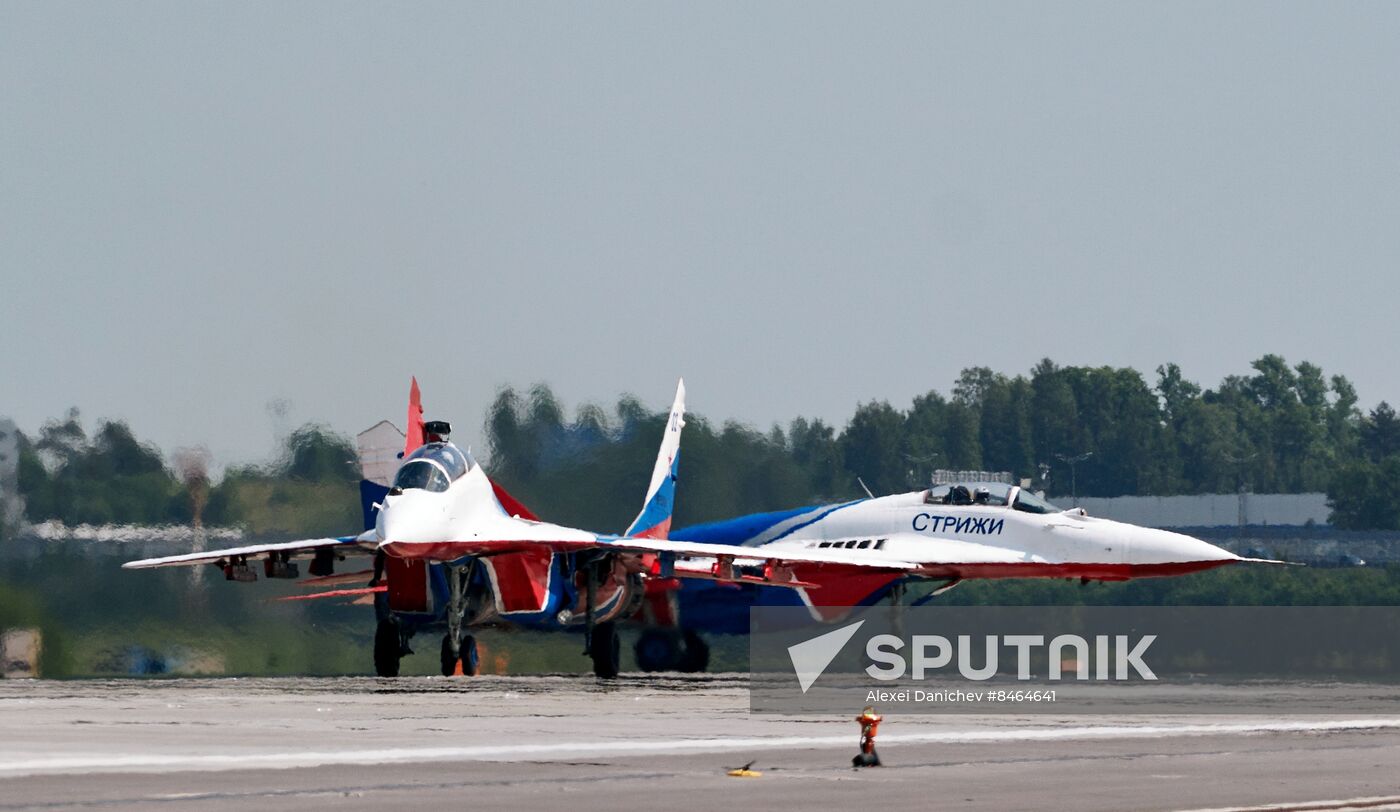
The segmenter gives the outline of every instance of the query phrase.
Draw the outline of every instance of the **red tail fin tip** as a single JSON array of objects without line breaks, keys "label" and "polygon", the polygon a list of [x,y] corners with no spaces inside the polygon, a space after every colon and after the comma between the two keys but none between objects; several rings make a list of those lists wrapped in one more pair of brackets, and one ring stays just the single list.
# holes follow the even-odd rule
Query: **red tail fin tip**
[{"label": "red tail fin tip", "polygon": [[425,441],[425,433],[420,389],[415,376],[411,382],[409,398],[404,456],[408,455],[423,445]]}]

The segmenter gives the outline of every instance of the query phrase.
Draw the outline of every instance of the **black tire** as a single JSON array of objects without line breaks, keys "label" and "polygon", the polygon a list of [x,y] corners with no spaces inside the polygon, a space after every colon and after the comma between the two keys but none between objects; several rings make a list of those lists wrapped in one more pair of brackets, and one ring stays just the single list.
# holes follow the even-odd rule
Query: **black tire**
[{"label": "black tire", "polygon": [[400,669],[401,649],[401,637],[398,623],[391,619],[380,620],[377,626],[374,641],[374,662],[376,674],[380,677],[398,677]]},{"label": "black tire", "polygon": [[680,658],[679,670],[688,673],[702,673],[708,669],[710,654],[710,649],[707,643],[694,630],[687,630],[683,633],[684,645],[684,652]]},{"label": "black tire", "polygon": [[440,663],[442,675],[446,677],[454,676],[459,660],[458,656],[453,654],[450,636],[445,635],[442,642]]},{"label": "black tire", "polygon": [[642,632],[633,648],[638,666],[643,672],[653,672],[672,671],[680,669],[683,657],[681,634],[673,629],[649,628]]},{"label": "black tire", "polygon": [[479,654],[476,640],[473,635],[467,634],[462,637],[460,648],[463,676],[478,676],[480,672]]},{"label": "black tire", "polygon": [[602,678],[616,678],[620,671],[620,641],[613,622],[606,622],[595,626],[592,633],[590,652],[595,676]]}]

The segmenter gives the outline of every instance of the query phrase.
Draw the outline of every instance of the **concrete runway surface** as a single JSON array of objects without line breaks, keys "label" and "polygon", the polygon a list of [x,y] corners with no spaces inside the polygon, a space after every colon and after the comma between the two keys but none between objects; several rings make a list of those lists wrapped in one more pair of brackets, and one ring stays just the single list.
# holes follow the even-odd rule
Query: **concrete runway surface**
[{"label": "concrete runway surface", "polygon": [[[477,808],[593,810],[756,808],[858,808],[987,810],[1400,809],[1400,717],[1006,717],[895,716],[887,718],[879,740],[885,768],[857,771],[849,767],[859,733],[853,720],[750,716],[745,675],[627,677],[608,683],[586,676],[369,679],[221,679],[150,681],[0,682],[0,809],[328,809]],[[753,760],[761,778],[730,778],[724,770]]]}]

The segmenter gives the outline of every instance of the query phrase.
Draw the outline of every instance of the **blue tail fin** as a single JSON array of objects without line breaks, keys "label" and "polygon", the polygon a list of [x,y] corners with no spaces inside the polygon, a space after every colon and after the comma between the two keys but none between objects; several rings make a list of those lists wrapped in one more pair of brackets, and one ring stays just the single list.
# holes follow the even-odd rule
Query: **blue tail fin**
[{"label": "blue tail fin", "polygon": [[360,480],[360,496],[363,520],[365,530],[373,529],[376,525],[377,505],[383,502],[389,490],[387,486],[368,480]]},{"label": "blue tail fin", "polygon": [[685,394],[684,381],[680,380],[678,386],[656,461],[643,509],[624,534],[628,536],[661,539],[668,538],[674,507],[674,498],[679,459],[680,430],[684,426]]}]

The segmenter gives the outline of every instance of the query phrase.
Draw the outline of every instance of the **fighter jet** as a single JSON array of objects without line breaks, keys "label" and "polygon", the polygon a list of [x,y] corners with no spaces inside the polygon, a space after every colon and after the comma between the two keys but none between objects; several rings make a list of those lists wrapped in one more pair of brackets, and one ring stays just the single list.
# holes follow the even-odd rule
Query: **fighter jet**
[{"label": "fighter jet", "polygon": [[[736,557],[796,562],[802,554],[825,553],[872,565],[861,572],[841,572],[828,567],[816,572],[798,563],[793,569],[794,578],[812,585],[791,588],[791,595],[810,608],[815,619],[837,620],[845,608],[871,604],[916,579],[939,583],[926,598],[942,593],[969,579],[1060,578],[1085,582],[1182,575],[1240,562],[1283,563],[1264,559],[1246,558],[1187,535],[1089,516],[1083,509],[1059,509],[1026,487],[994,480],[938,484],[920,491],[749,516],[676,530],[673,539],[736,546]],[[678,611],[687,626],[696,625],[706,631],[736,631],[733,610],[745,602],[737,595],[693,590],[681,593]],[[765,605],[790,603],[784,591],[748,590],[751,602]],[[678,571],[694,566],[683,562]]]},{"label": "fighter jet", "polygon": [[[256,581],[255,562],[269,578],[298,578],[298,560],[309,559],[311,575],[332,580],[335,564],[351,556],[372,556],[378,616],[374,654],[376,674],[394,677],[415,631],[446,627],[440,654],[443,674],[477,672],[477,644],[466,628],[506,623],[548,630],[581,629],[595,674],[608,678],[619,673],[619,642],[614,623],[638,615],[645,601],[656,607],[677,595],[704,597],[706,590],[676,589],[682,578],[725,584],[720,602],[690,607],[680,628],[743,631],[716,627],[752,603],[755,595],[796,596],[820,622],[838,619],[847,607],[866,604],[911,580],[936,580],[938,593],[970,578],[1051,577],[1109,580],[1193,572],[1245,559],[1187,536],[1088,517],[1080,510],[1061,511],[1023,488],[994,483],[944,486],[920,492],[740,518],[694,528],[669,539],[685,410],[683,382],[678,386],[641,512],[622,535],[610,535],[543,522],[488,477],[469,452],[450,442],[448,422],[424,420],[416,380],[411,389],[407,437],[401,463],[382,500],[366,506],[370,527],[358,535],[258,545],[136,561],[123,565],[130,569],[215,563],[231,581]],[[645,671],[660,660],[642,657],[643,644],[659,639],[643,635],[638,656]]]},{"label": "fighter jet", "polygon": [[[641,513],[620,536],[551,524],[540,520],[489,477],[468,452],[450,441],[450,423],[424,420],[416,379],[411,388],[407,437],[402,460],[381,501],[369,506],[373,525],[359,535],[255,545],[134,561],[123,565],[127,569],[215,564],[230,581],[256,581],[255,564],[261,559],[266,578],[298,578],[300,560],[310,559],[310,574],[329,583],[346,577],[333,575],[336,563],[354,555],[374,558],[374,578],[365,590],[338,590],[334,593],[375,592],[379,619],[375,640],[375,668],[380,676],[396,676],[412,635],[420,629],[446,627],[440,655],[443,674],[475,673],[479,663],[476,642],[465,628],[506,623],[550,630],[581,628],[596,675],[615,677],[619,667],[619,643],[613,622],[633,616],[646,596],[648,582],[669,583],[677,576],[746,583],[787,583],[793,580],[784,563],[756,560],[736,569],[734,547],[668,541],[679,460],[679,442],[685,414],[683,380],[678,386]],[[844,552],[802,551],[796,559],[813,566],[832,565],[844,570],[883,566],[882,562],[846,562]],[[680,559],[689,563],[684,574],[675,566]]]}]

